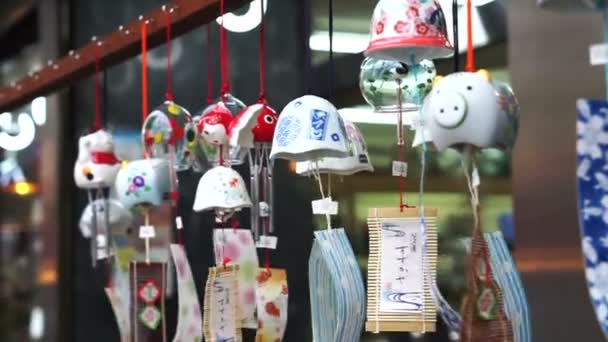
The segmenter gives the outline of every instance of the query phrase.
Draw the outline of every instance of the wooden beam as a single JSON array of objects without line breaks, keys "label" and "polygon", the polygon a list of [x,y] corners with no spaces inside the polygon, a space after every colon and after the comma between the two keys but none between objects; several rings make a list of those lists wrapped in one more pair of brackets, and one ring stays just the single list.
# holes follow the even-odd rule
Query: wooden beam
[{"label": "wooden beam", "polygon": [[[102,68],[106,68],[120,63],[139,54],[141,42],[140,36],[142,20],[148,21],[148,48],[152,48],[165,42],[166,34],[166,12],[171,14],[171,35],[175,38],[196,28],[211,22],[220,15],[220,0],[175,0],[160,8],[156,9],[129,23],[121,26],[118,30],[108,34],[76,50],[56,61],[8,86],[0,87],[0,113],[27,103],[37,97],[54,92],[94,73],[95,59],[99,58]],[[225,0],[226,12],[234,10],[253,0]]]}]

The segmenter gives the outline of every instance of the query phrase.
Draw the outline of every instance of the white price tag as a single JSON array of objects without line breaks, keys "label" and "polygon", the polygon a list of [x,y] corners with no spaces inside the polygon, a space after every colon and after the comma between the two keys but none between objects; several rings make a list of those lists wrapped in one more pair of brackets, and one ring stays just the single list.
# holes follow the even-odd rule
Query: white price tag
[{"label": "white price tag", "polygon": [[151,225],[141,225],[139,231],[139,237],[142,239],[148,239],[153,238],[156,236],[155,231],[155,227]]},{"label": "white price tag", "polygon": [[270,207],[268,203],[266,202],[260,202],[259,205],[259,216],[264,218],[270,216]]},{"label": "white price tag", "polygon": [[393,176],[402,177],[407,177],[408,165],[406,162],[397,161],[393,161],[392,164],[392,174]]},{"label": "white price tag", "polygon": [[601,65],[608,64],[608,44],[604,43],[599,43],[601,44],[595,44],[590,46],[590,64],[595,66],[596,65]]},{"label": "white price tag", "polygon": [[175,219],[176,224],[176,228],[179,230],[183,229],[183,222],[181,216],[177,216]]},{"label": "white price tag", "polygon": [[480,184],[480,178],[478,170],[478,168],[476,167],[473,168],[472,177],[472,185],[477,188]]},{"label": "white price tag", "polygon": [[259,248],[272,249],[276,249],[278,241],[278,238],[275,236],[271,236],[261,235],[259,241],[256,242],[256,247]]},{"label": "white price tag", "polygon": [[425,125],[425,122],[421,115],[416,115],[411,118],[411,128],[412,130],[416,130],[423,129]]},{"label": "white price tag", "polygon": [[331,197],[313,201],[312,202],[312,208],[313,214],[318,215],[327,215],[325,214],[334,215],[338,215],[338,203],[334,201],[333,202]]}]

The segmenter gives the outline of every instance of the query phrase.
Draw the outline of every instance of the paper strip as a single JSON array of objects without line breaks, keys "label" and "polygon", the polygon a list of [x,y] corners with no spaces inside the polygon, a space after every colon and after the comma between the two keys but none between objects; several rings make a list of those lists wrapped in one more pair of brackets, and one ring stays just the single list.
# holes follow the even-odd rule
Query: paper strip
[{"label": "paper strip", "polygon": [[187,259],[184,248],[176,244],[172,244],[170,247],[177,273],[178,293],[178,299],[179,303],[178,310],[178,320],[176,329],[176,333],[172,342],[177,342],[194,341],[192,342],[202,341],[203,334],[202,330],[203,324],[200,304],[190,266]]},{"label": "paper strip", "polygon": [[205,289],[204,313],[203,328],[205,341],[210,342],[241,342],[242,338],[240,321],[237,316],[238,308],[237,294],[238,290],[238,282],[237,273],[239,268],[238,265],[223,267],[213,267],[209,269],[209,273]]}]

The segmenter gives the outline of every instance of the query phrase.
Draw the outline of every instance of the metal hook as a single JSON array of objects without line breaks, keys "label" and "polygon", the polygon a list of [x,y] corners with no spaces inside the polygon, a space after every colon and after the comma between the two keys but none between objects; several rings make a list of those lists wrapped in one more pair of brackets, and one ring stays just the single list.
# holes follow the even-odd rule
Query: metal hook
[{"label": "metal hook", "polygon": [[166,12],[171,14],[176,12],[178,8],[178,6],[171,6],[169,9],[167,5],[164,5],[161,7],[163,12]]}]

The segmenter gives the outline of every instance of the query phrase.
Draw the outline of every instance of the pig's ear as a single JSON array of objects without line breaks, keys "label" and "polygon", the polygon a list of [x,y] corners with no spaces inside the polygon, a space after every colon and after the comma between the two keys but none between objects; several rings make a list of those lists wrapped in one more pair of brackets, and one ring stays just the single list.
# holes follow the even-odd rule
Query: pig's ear
[{"label": "pig's ear", "polygon": [[442,80],[443,80],[444,77],[439,75],[437,75],[433,80],[433,87],[437,86],[438,83]]},{"label": "pig's ear", "polygon": [[481,69],[477,71],[478,72],[476,73],[485,79],[489,82],[493,81],[491,75],[489,71],[484,69]]}]

